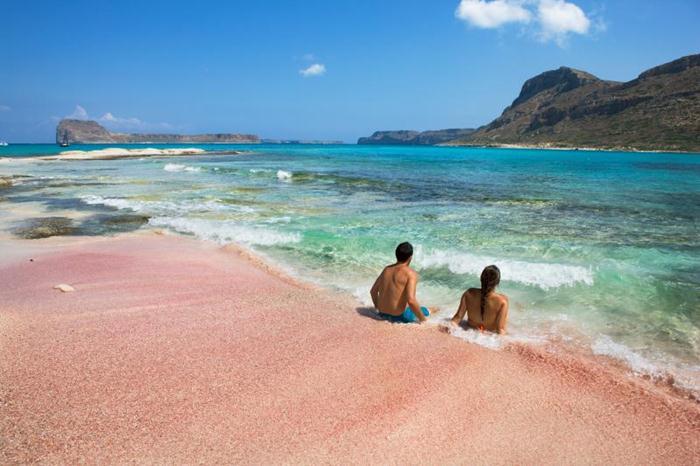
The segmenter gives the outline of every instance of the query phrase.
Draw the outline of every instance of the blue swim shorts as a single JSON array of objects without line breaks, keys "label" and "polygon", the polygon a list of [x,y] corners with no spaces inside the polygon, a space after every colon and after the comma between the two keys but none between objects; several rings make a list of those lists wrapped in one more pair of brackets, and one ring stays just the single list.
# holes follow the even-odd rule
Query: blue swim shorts
[{"label": "blue swim shorts", "polygon": [[[401,315],[397,316],[387,314],[379,312],[379,315],[393,322],[400,323],[416,323],[420,321],[418,319],[410,308],[411,307],[407,307]],[[422,306],[421,309],[422,313],[427,317],[430,316],[430,312],[426,307]]]}]

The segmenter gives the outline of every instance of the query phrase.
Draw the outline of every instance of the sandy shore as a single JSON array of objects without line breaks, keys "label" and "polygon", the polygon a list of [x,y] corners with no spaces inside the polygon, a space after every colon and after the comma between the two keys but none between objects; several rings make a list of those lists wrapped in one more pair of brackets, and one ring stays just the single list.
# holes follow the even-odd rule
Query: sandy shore
[{"label": "sandy shore", "polygon": [[[660,387],[588,361],[517,345],[496,352],[446,335],[436,329],[379,322],[349,298],[296,283],[232,249],[174,236],[160,236],[149,233],[110,238],[24,242],[0,270],[0,463],[254,463],[571,464],[697,464],[700,453],[700,409],[695,401],[679,398]],[[62,282],[77,290],[65,294],[52,288]]]},{"label": "sandy shore", "polygon": [[60,160],[64,161],[97,160],[113,160],[127,158],[154,157],[174,157],[181,156],[216,155],[237,155],[243,152],[233,150],[217,151],[212,151],[208,152],[202,149],[196,148],[173,148],[167,149],[141,148],[131,149],[113,147],[115,148],[98,149],[85,151],[81,150],[68,150],[55,155],[36,157],[34,158],[38,160],[51,161]]}]

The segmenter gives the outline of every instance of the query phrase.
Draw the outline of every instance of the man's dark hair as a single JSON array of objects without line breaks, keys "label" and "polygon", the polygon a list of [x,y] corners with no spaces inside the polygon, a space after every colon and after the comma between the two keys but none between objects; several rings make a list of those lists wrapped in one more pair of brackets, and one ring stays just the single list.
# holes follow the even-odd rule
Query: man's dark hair
[{"label": "man's dark hair", "polygon": [[395,253],[397,261],[402,263],[405,262],[412,257],[413,253],[413,249],[412,245],[408,242],[403,242],[396,247]]}]

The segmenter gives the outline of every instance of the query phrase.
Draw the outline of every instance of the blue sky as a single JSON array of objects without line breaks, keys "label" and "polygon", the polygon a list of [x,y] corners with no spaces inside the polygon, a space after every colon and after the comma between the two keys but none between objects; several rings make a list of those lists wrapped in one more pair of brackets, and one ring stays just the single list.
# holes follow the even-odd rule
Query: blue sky
[{"label": "blue sky", "polygon": [[15,142],[52,142],[57,119],[68,115],[99,120],[112,130],[143,132],[248,132],[271,138],[339,139],[351,142],[378,129],[430,129],[479,126],[495,118],[517,95],[524,80],[543,71],[564,65],[582,69],[606,79],[629,80],[648,68],[700,50],[700,0],[468,0],[242,1],[214,2],[168,1],[2,1],[0,7],[0,138]]}]

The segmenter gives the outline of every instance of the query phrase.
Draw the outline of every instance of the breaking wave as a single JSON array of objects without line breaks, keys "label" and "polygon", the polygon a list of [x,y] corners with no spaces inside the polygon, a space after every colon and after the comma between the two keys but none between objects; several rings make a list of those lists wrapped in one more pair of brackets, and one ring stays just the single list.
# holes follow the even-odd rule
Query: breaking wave
[{"label": "breaking wave", "polygon": [[201,167],[188,166],[182,164],[168,163],[162,168],[166,171],[171,172],[199,172],[202,170]]},{"label": "breaking wave", "polygon": [[292,173],[282,170],[278,170],[276,175],[279,181],[290,181],[292,178]]},{"label": "breaking wave", "polygon": [[227,205],[214,200],[198,201],[149,201],[121,198],[107,198],[95,195],[81,197],[82,202],[91,205],[102,205],[122,210],[123,209],[141,213],[160,214],[191,212],[221,212],[228,211],[249,213],[255,211],[255,209],[247,206]]},{"label": "breaking wave", "polygon": [[563,286],[572,286],[577,284],[594,285],[593,272],[588,268],[580,266],[561,264],[529,262],[461,253],[450,253],[442,251],[436,251],[423,255],[419,250],[416,255],[416,261],[422,268],[441,267],[447,267],[452,273],[463,274],[480,275],[484,267],[490,264],[496,264],[501,271],[502,279],[540,288],[546,290]]},{"label": "breaking wave", "polygon": [[168,228],[178,232],[191,234],[201,239],[212,241],[222,244],[234,242],[249,245],[258,245],[269,246],[277,244],[294,243],[301,241],[301,235],[294,233],[284,233],[267,229],[245,226],[229,221],[223,221],[200,219],[190,219],[178,217],[157,217],[149,219],[149,224],[153,226]]}]

